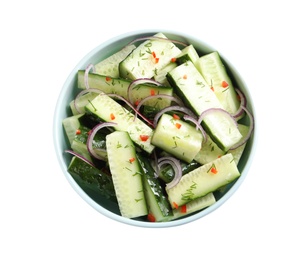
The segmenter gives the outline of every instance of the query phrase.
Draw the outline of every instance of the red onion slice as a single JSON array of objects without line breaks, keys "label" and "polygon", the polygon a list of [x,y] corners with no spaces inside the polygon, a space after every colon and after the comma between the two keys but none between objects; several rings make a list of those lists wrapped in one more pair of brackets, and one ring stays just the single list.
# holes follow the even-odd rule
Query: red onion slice
[{"label": "red onion slice", "polygon": [[235,118],[237,118],[241,116],[244,112],[243,107],[246,107],[247,101],[247,100],[245,96],[242,91],[237,88],[235,88],[235,90],[239,96],[240,100],[240,104],[238,109],[232,116]]},{"label": "red onion slice", "polygon": [[131,103],[127,100],[121,96],[117,94],[109,93],[111,94],[105,94],[107,95],[123,101],[138,115],[149,125],[153,127],[154,127],[154,126],[150,120],[149,120],[138,111],[137,111]]},{"label": "red onion slice", "polygon": [[219,112],[228,116],[237,127],[237,122],[233,116],[228,112],[225,110],[221,108],[211,108],[209,109],[208,109],[202,112],[200,116],[199,117],[198,122],[199,126],[203,120],[204,120],[207,115],[217,112]]},{"label": "red onion slice", "polygon": [[145,84],[149,83],[153,84],[157,86],[161,86],[162,84],[159,82],[149,78],[140,78],[133,80],[129,85],[127,90],[127,94],[128,100],[131,104],[132,102],[131,93],[133,88],[140,84]]},{"label": "red onion slice", "polygon": [[196,118],[196,116],[191,110],[186,107],[182,106],[170,106],[161,110],[155,115],[153,123],[154,127],[156,127],[159,119],[162,115],[163,114],[170,111],[180,111],[194,118]]},{"label": "red onion slice", "polygon": [[83,156],[78,153],[71,150],[65,150],[65,152],[73,155],[79,158],[91,166],[95,167],[95,165],[90,161]]},{"label": "red onion slice", "polygon": [[158,159],[158,170],[165,164],[170,164],[172,167],[174,171],[174,176],[173,180],[169,183],[166,184],[167,189],[170,189],[177,185],[182,177],[182,168],[180,162],[180,161],[175,158],[170,156],[166,156]]},{"label": "red onion slice", "polygon": [[167,38],[160,37],[156,36],[148,36],[146,37],[140,37],[130,42],[128,45],[134,44],[136,42],[148,40],[162,40],[170,42],[181,45],[185,47],[189,45],[181,41],[171,39]]},{"label": "red onion slice", "polygon": [[230,150],[233,150],[239,147],[247,142],[247,141],[250,137],[254,129],[254,118],[252,114],[250,113],[246,107],[242,106],[242,109],[245,111],[249,118],[250,123],[249,130],[246,136],[240,141],[232,147],[231,146]]},{"label": "red onion slice", "polygon": [[[112,122],[104,122],[96,125],[91,131],[91,132],[88,137],[87,142],[87,148],[90,154],[95,158],[101,160],[105,160],[105,158],[101,156],[99,156],[96,152],[97,149],[94,149],[92,144],[93,142],[93,140],[97,132],[104,127],[113,127],[118,124]],[[104,151],[104,149],[100,149],[100,151]]]},{"label": "red onion slice", "polygon": [[84,79],[84,81],[86,89],[89,89],[90,87],[89,85],[88,78],[90,70],[92,70],[94,73],[95,69],[95,68],[93,64],[89,64],[85,70]]},{"label": "red onion slice", "polygon": [[196,130],[198,130],[198,128],[201,132],[203,136],[203,141],[204,139],[203,143],[205,143],[207,140],[207,136],[205,131],[202,127],[201,124],[198,124],[198,120],[197,120],[194,118],[188,115],[184,115],[184,117],[183,118],[188,121],[190,121],[196,125]]},{"label": "red onion slice", "polygon": [[77,103],[79,98],[83,95],[90,92],[99,93],[97,94],[104,93],[100,90],[95,88],[91,88],[83,90],[80,92],[79,93],[74,100],[74,106],[78,113],[82,113],[82,111],[78,108]]}]

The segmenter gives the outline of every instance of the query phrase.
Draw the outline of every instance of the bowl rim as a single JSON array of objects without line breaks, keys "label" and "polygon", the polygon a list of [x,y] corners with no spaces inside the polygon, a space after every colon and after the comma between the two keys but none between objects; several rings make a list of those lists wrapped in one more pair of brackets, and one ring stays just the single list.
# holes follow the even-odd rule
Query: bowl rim
[{"label": "bowl rim", "polygon": [[[251,138],[253,145],[251,144],[249,156],[243,170],[241,171],[241,175],[227,192],[217,201],[212,205],[198,212],[182,218],[167,222],[147,222],[126,218],[116,214],[108,210],[100,205],[87,195],[84,191],[67,172],[67,167],[60,154],[62,153],[61,144],[61,136],[58,134],[61,130],[61,118],[59,117],[60,111],[63,107],[63,101],[64,97],[67,92],[69,84],[73,79],[79,69],[81,68],[82,64],[86,64],[88,60],[101,50],[111,44],[132,37],[136,37],[140,35],[148,35],[160,32],[173,35],[184,38],[195,45],[199,45],[212,50],[216,50],[213,47],[196,37],[176,30],[160,29],[144,29],[140,30],[129,31],[113,37],[99,44],[83,57],[76,65],[69,74],[62,87],[59,94],[54,111],[53,122],[53,139],[55,152],[60,166],[64,175],[72,187],[80,197],[101,214],[110,219],[129,225],[147,228],[160,228],[180,226],[197,220],[207,215],[222,206],[235,192],[241,185],[250,169],[256,151],[257,135],[257,124],[255,127]],[[255,111],[255,105],[248,88],[242,76],[224,55],[219,53],[228,65],[228,67],[232,70],[232,74],[236,74],[241,82],[241,87],[244,86],[245,93],[248,97],[248,105],[251,110],[254,117],[254,121],[257,122]]]}]

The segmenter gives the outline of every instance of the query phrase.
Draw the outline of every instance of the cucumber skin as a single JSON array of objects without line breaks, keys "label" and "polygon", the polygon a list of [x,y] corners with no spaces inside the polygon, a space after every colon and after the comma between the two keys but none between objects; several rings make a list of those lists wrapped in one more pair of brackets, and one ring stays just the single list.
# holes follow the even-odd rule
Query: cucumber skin
[{"label": "cucumber skin", "polygon": [[150,161],[147,157],[142,155],[138,153],[137,158],[143,172],[142,175],[143,184],[145,189],[145,194],[149,213],[153,214],[157,222],[164,221],[168,221],[169,218],[173,216],[171,207],[169,202],[165,191],[160,182],[158,178],[155,177],[155,172],[152,166]]},{"label": "cucumber skin", "polygon": [[81,187],[90,189],[104,196],[108,199],[114,202],[117,202],[116,196],[113,183],[111,176],[94,167],[75,156],[74,156],[71,161],[68,167],[68,172]]}]

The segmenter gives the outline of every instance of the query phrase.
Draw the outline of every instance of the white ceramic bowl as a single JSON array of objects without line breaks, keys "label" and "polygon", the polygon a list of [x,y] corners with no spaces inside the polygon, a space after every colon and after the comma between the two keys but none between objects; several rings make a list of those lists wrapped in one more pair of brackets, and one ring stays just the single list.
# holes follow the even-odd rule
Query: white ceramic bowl
[{"label": "white ceramic bowl", "polygon": [[[56,106],[54,117],[54,144],[58,160],[61,166],[62,171],[71,185],[80,196],[96,210],[107,217],[120,222],[136,226],[147,227],[170,227],[185,224],[199,219],[214,211],[223,204],[237,190],[248,173],[255,152],[256,140],[256,127],[252,135],[247,144],[238,166],[241,175],[224,193],[217,196],[217,202],[207,208],[186,217],[169,222],[158,223],[145,221],[144,219],[129,219],[121,216],[117,206],[112,203],[84,190],[78,185],[67,171],[67,168],[71,158],[70,154],[65,154],[64,151],[69,148],[62,124],[62,120],[70,115],[69,102],[74,99],[78,91],[77,84],[77,71],[80,69],[85,69],[90,63],[94,64],[119,50],[131,41],[139,37],[155,35],[159,30],[142,30],[129,32],[115,37],[101,44],[86,55],[74,68],[66,80],[61,90]],[[200,55],[218,50],[205,43],[194,36],[175,31],[161,30],[168,38],[192,44],[197,50]],[[254,117],[256,123],[255,109],[254,105],[247,86],[240,75],[237,71],[220,51],[221,57],[230,74],[234,84],[244,93],[248,101],[247,107]]]}]

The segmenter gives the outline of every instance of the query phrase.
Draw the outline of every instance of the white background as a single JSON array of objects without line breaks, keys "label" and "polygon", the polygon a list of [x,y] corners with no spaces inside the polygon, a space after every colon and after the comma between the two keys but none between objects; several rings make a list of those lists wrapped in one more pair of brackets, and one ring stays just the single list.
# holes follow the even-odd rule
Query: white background
[{"label": "white background", "polygon": [[[186,1],[129,1],[35,1],[2,1],[0,5],[0,52],[1,90],[0,107],[1,115],[0,138],[1,160],[0,182],[0,259],[131,259],[270,259],[297,259],[296,244],[296,201],[297,165],[295,120],[296,103],[296,65],[297,55],[296,26],[297,22],[294,1],[283,0],[279,1]],[[249,87],[256,109],[258,138],[257,151],[248,175],[238,191],[219,209],[195,222],[174,228],[158,229],[146,229],[122,224],[101,215],[86,203],[70,186],[59,166],[53,144],[53,117],[57,98],[67,77],[77,63],[90,51],[101,43],[117,35],[134,30],[153,28],[175,30],[193,35],[219,50],[238,70]]]}]

